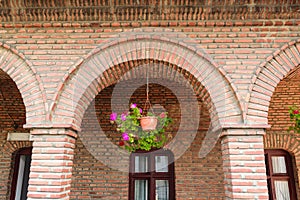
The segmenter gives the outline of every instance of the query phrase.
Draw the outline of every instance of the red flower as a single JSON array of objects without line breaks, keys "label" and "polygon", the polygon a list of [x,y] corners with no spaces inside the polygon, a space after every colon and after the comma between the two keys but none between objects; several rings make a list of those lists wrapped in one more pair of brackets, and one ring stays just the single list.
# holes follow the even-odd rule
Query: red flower
[{"label": "red flower", "polygon": [[163,111],[160,115],[160,118],[165,118],[166,116],[166,115]]},{"label": "red flower", "polygon": [[124,144],[124,141],[119,141],[119,146],[124,146],[125,142]]},{"label": "red flower", "polygon": [[293,110],[293,114],[299,114],[299,110]]}]

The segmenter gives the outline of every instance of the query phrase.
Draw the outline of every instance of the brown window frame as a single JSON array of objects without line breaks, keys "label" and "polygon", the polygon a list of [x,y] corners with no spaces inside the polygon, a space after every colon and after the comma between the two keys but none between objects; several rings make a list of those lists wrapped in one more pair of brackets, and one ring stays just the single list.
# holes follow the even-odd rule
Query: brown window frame
[{"label": "brown window frame", "polygon": [[[146,151],[137,151],[133,153],[132,152],[130,156],[129,181],[129,199],[132,200],[134,199],[135,186],[134,184],[135,180],[143,179],[143,180],[147,179],[149,181],[148,186],[148,200],[155,200],[155,196],[156,192],[155,190],[156,186],[155,184],[155,180],[168,180],[169,182],[169,199],[171,200],[175,200],[175,182],[174,161],[174,157],[173,153],[169,150],[159,149],[160,150]],[[140,173],[136,173],[134,172],[135,162],[135,157],[140,155],[146,156],[149,158],[148,165],[148,172]],[[168,168],[168,172],[156,172],[155,169],[155,156],[168,156],[168,162],[169,160]]]},{"label": "brown window frame", "polygon": [[[287,151],[279,149],[265,149],[265,157],[266,169],[268,188],[269,194],[269,198],[270,200],[274,200],[276,199],[274,183],[275,180],[286,180],[288,181],[290,197],[292,199],[297,199],[296,189],[295,184],[294,173],[292,161],[292,157]],[[285,158],[286,168],[286,172],[288,173],[273,173],[273,169],[271,157],[273,156],[282,156]]]},{"label": "brown window frame", "polygon": [[26,148],[22,148],[16,151],[14,159],[13,175],[11,187],[11,191],[10,200],[15,200],[16,192],[17,183],[18,181],[19,171],[20,157],[23,155],[32,155],[32,147],[24,147]]}]

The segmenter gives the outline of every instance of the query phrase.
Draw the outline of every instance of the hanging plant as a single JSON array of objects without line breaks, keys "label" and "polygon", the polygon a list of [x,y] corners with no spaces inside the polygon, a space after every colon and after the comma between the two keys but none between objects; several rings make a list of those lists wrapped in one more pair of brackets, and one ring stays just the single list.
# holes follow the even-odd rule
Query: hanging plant
[{"label": "hanging plant", "polygon": [[293,123],[293,125],[289,127],[290,132],[291,130],[295,132],[296,133],[300,133],[300,117],[299,108],[296,106],[292,106],[290,107],[289,108],[290,119]]},{"label": "hanging plant", "polygon": [[[162,148],[166,143],[173,135],[165,133],[165,128],[169,125],[172,120],[168,117],[166,111],[157,116],[152,113],[148,112],[146,116],[143,115],[143,110],[135,104],[131,104],[129,112],[126,112],[119,115],[116,113],[112,113],[110,116],[110,120],[112,124],[117,124],[117,130],[121,135],[119,143],[119,146],[124,148],[130,152],[133,152],[139,149],[148,151],[154,148]],[[157,120],[157,124],[152,126],[151,128],[142,128],[141,123],[141,119],[142,117],[150,118],[155,121]]]}]

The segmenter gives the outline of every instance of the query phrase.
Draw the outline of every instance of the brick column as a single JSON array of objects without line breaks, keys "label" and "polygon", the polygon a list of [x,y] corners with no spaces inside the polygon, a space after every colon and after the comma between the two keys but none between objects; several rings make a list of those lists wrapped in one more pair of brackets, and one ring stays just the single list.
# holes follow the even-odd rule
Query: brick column
[{"label": "brick column", "polygon": [[76,137],[76,133],[72,130],[60,129],[33,129],[31,133],[33,144],[31,167],[28,191],[28,196],[27,194],[29,200],[40,199],[69,199],[70,188],[72,172],[73,158]]},{"label": "brick column", "polygon": [[266,172],[264,156],[264,151],[263,136],[266,132],[262,129],[228,129],[223,131],[222,136],[222,146],[223,166],[225,178],[224,182],[225,186],[225,193],[226,199],[268,199],[268,193]]}]

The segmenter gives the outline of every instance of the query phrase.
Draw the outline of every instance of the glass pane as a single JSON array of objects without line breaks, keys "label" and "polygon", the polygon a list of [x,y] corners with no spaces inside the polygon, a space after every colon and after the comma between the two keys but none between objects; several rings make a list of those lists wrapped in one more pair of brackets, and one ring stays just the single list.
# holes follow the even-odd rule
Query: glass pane
[{"label": "glass pane", "polygon": [[148,172],[148,157],[144,156],[135,156],[135,172],[139,173],[144,172]]},{"label": "glass pane", "polygon": [[31,155],[24,155],[25,157],[25,162],[23,178],[22,191],[21,200],[27,200],[28,187],[29,181],[30,166],[31,162]]},{"label": "glass pane", "polygon": [[275,188],[276,199],[281,200],[281,199],[284,200],[290,200],[289,190],[288,181],[276,181],[274,182]]},{"label": "glass pane", "polygon": [[31,155],[20,155],[19,164],[18,174],[16,190],[15,197],[15,199],[21,200],[25,200],[27,199],[28,185],[30,169],[31,159]]},{"label": "glass pane", "polygon": [[286,165],[284,156],[272,156],[272,163],[273,173],[287,173],[286,169]]},{"label": "glass pane", "polygon": [[19,164],[18,174],[16,190],[15,199],[21,199],[23,183],[24,171],[26,163],[26,155],[20,155]]},{"label": "glass pane", "polygon": [[135,184],[134,199],[137,200],[148,200],[148,180],[135,180]]},{"label": "glass pane", "polygon": [[168,172],[168,156],[155,156],[155,168],[156,172]]},{"label": "glass pane", "polygon": [[168,180],[156,180],[156,187],[155,200],[169,200],[169,185]]}]

